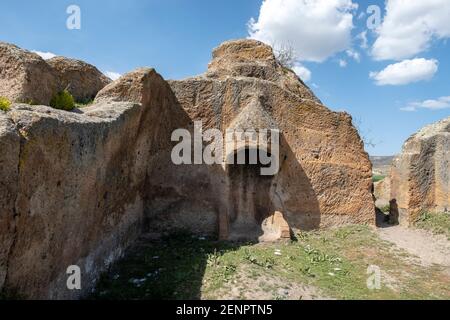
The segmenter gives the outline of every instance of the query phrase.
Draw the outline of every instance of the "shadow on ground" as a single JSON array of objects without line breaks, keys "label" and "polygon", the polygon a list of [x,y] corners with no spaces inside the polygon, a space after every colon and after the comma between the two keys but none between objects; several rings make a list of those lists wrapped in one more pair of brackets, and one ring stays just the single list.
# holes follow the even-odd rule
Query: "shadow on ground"
[{"label": "shadow on ground", "polygon": [[[89,299],[102,300],[196,300],[201,299],[201,289],[204,276],[207,265],[217,263],[219,257],[227,252],[238,250],[243,243],[221,242],[192,235],[186,232],[179,232],[160,239],[150,239],[144,236],[127,252],[126,256],[101,277],[95,292]],[[234,272],[234,270],[227,270],[228,266],[224,265],[221,276],[226,277],[227,272]]]}]

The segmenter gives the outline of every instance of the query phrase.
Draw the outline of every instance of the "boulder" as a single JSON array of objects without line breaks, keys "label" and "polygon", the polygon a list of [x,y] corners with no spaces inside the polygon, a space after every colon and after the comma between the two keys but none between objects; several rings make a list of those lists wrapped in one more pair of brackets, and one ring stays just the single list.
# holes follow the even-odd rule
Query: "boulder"
[{"label": "boulder", "polygon": [[6,43],[0,42],[0,96],[5,97],[14,102],[19,102],[33,104],[40,104],[49,105],[50,101],[52,97],[58,89],[58,82],[57,77],[53,69],[38,55],[22,49],[14,45]]},{"label": "boulder", "polygon": [[93,100],[99,91],[112,81],[104,75],[94,66],[82,61],[63,57],[55,57],[46,61],[53,69],[57,77],[60,91],[67,88],[77,102],[87,102]]},{"label": "boulder", "polygon": [[450,117],[437,123],[427,126],[409,138],[404,145],[401,154],[395,158],[391,172],[391,214],[398,218],[400,224],[406,225],[410,225],[415,223],[422,212],[427,211],[431,211],[446,212],[450,210]]}]

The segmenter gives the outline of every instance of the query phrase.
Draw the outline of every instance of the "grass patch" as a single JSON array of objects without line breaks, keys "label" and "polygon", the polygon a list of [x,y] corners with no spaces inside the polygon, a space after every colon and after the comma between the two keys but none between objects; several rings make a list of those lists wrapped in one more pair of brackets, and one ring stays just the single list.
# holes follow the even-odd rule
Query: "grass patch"
[{"label": "grass patch", "polygon": [[382,175],[374,175],[373,177],[373,181],[374,183],[384,180],[386,177]]},{"label": "grass patch", "polygon": [[423,229],[428,230],[435,234],[444,235],[450,240],[450,214],[446,213],[431,213],[427,212],[423,213],[416,223],[416,227]]},{"label": "grass patch", "polygon": [[[238,297],[244,299],[246,293],[256,291],[269,292],[273,298],[282,299],[278,290],[303,285],[314,287],[325,297],[343,299],[450,299],[450,276],[438,268],[427,268],[412,264],[407,253],[394,250],[391,244],[380,240],[373,230],[366,226],[349,226],[343,228],[313,232],[297,233],[296,240],[288,243],[260,244],[240,243],[242,244],[204,240],[188,234],[174,236],[158,241],[142,242],[129,251],[127,256],[102,277],[91,299],[222,299],[223,295],[239,288]],[[383,272],[381,290],[371,290],[367,288],[367,270],[370,265],[378,266]],[[266,279],[277,279],[269,283]]]},{"label": "grass patch", "polygon": [[0,98],[0,110],[6,112],[10,110],[11,103],[7,98],[1,97]]},{"label": "grass patch", "polygon": [[80,100],[75,102],[75,107],[78,108],[84,108],[90,106],[94,104],[94,99],[86,99],[84,100]]}]

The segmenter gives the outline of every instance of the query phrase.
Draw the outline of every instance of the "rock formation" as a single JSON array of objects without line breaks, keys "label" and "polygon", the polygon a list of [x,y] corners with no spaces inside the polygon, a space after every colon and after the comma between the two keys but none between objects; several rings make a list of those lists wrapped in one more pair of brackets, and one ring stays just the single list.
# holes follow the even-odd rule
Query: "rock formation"
[{"label": "rock formation", "polygon": [[439,122],[426,127],[408,139],[403,147],[402,152],[394,161],[391,173],[391,215],[398,217],[400,224],[409,225],[413,224],[422,212],[427,211],[434,211],[447,212],[450,208],[450,117]]},{"label": "rock formation", "polygon": [[55,57],[46,61],[55,71],[59,84],[59,88],[66,89],[73,95],[74,99],[79,102],[86,102],[94,99],[97,93],[103,88],[111,82],[111,80],[105,76],[95,67],[82,61],[60,57]]},{"label": "rock formation", "polygon": [[[102,272],[145,230],[164,233],[179,229],[187,229],[195,233],[216,235],[227,240],[272,240],[289,237],[291,229],[299,228],[304,230],[349,223],[375,223],[375,214],[372,190],[371,164],[349,114],[332,112],[323,105],[297,76],[276,61],[271,48],[255,40],[229,41],[216,49],[207,73],[194,78],[167,83],[152,69],[139,69],[106,86],[98,93],[93,105],[73,112],[55,110],[45,106],[14,105],[8,113],[0,112],[0,146],[5,152],[0,153],[0,287],[30,298],[78,298],[89,292]],[[203,130],[215,128],[224,133],[227,129],[242,130],[255,129],[259,133],[267,128],[281,132],[278,174],[261,177],[260,171],[265,165],[260,158],[244,165],[225,163],[176,165],[172,160],[174,129],[181,129],[195,137],[197,120],[203,120]],[[17,50],[1,58],[2,65],[12,61],[6,74],[18,66],[31,68],[25,58],[42,68],[50,66],[37,57],[14,47],[6,46],[7,50]],[[71,291],[66,288],[67,268],[72,265],[80,266],[82,273],[82,291]],[[251,149],[265,147],[245,144],[227,149],[223,157],[251,157]],[[41,82],[35,79],[28,87],[40,90]],[[266,151],[275,152],[273,142],[265,146]],[[35,97],[47,101],[47,91]],[[20,89],[16,89],[22,97],[29,97]],[[4,90],[13,79],[2,84]]]},{"label": "rock formation", "polygon": [[[147,190],[148,171],[159,162],[159,157],[165,152],[170,153],[171,147],[170,135],[174,129],[184,125],[181,112],[176,110],[177,104],[168,84],[152,68],[138,71],[145,77],[129,76],[137,81],[128,83],[128,92],[140,87],[144,96],[149,94],[151,98],[128,102],[116,102],[106,99],[77,113],[56,110],[43,106],[15,105],[9,113],[0,112],[0,142],[3,151],[0,155],[0,176],[1,180],[0,199],[0,287],[30,298],[76,298],[89,292],[98,277],[142,232],[144,207]],[[67,277],[66,270],[71,265],[81,266],[83,291],[69,291],[66,286]]]},{"label": "rock formation", "polygon": [[389,206],[391,197],[391,184],[390,177],[387,177],[382,180],[375,183],[374,184],[374,195],[376,199],[376,207],[381,209],[386,207]]},{"label": "rock formation", "polygon": [[111,82],[111,80],[105,76],[93,66],[82,61],[60,57],[56,57],[46,61],[36,54],[20,48],[14,45],[0,42],[0,96],[5,97],[14,102],[23,103],[49,105],[50,101],[55,94],[67,88],[74,97],[77,102],[85,102],[94,98],[98,91]]},{"label": "rock formation", "polygon": [[[235,126],[237,120],[250,127],[249,122],[260,114],[267,126],[274,126],[281,131],[281,171],[273,178],[250,177],[251,168],[226,168],[221,179],[217,179],[204,189],[214,190],[218,195],[215,203],[225,202],[220,205],[220,233],[223,239],[261,234],[261,223],[277,211],[281,212],[292,228],[310,229],[346,223],[374,223],[374,204],[372,196],[371,164],[349,114],[332,112],[320,103],[311,91],[295,74],[278,63],[270,47],[260,42],[252,40],[239,40],[224,43],[213,51],[213,59],[204,75],[180,81],[169,82],[180,103],[192,120],[202,120],[205,128],[219,128],[222,132]],[[252,217],[247,217],[242,210],[249,212],[249,206],[253,212]],[[259,199],[253,199],[251,194],[256,194]],[[233,207],[229,204],[234,204],[241,208]]]},{"label": "rock formation", "polygon": [[53,69],[38,55],[22,49],[14,45],[0,42],[0,96],[5,97],[12,101],[33,104],[43,104],[48,105],[52,97],[58,90],[58,83],[56,75]]}]

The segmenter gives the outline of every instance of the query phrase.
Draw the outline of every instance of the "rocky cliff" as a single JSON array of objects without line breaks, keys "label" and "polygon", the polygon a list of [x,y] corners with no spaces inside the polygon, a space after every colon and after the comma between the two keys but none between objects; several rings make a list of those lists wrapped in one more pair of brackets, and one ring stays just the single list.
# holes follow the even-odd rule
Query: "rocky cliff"
[{"label": "rocky cliff", "polygon": [[[148,180],[148,171],[157,164],[159,155],[171,150],[170,136],[173,129],[186,125],[176,108],[177,104],[168,84],[153,69],[142,69],[130,75],[128,85],[123,92],[129,96],[128,102],[120,102],[105,98],[92,106],[73,112],[58,111],[45,106],[15,105],[8,113],[0,112],[0,141],[3,151],[0,155],[0,175],[1,179],[0,200],[0,286],[11,292],[32,298],[77,298],[89,292],[102,272],[142,233]],[[80,266],[82,273],[82,291],[69,291],[66,286],[67,277],[66,270],[70,265]],[[128,92],[140,93],[147,99],[134,100]]]},{"label": "rocky cliff", "polygon": [[391,214],[397,218],[401,224],[408,225],[415,223],[422,211],[436,211],[447,212],[450,208],[450,117],[439,122],[426,127],[421,130],[408,139],[403,147],[402,153],[394,159],[391,175]]}]

